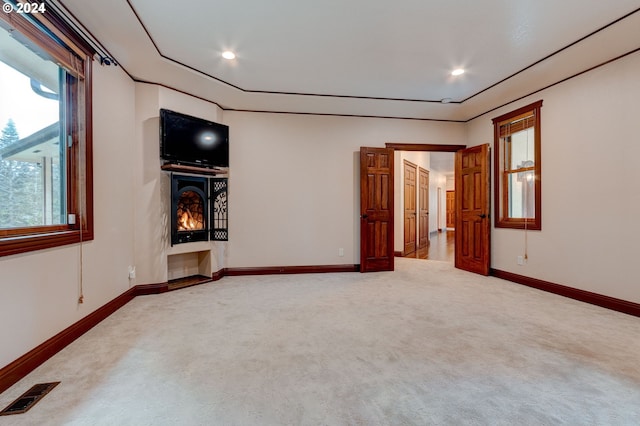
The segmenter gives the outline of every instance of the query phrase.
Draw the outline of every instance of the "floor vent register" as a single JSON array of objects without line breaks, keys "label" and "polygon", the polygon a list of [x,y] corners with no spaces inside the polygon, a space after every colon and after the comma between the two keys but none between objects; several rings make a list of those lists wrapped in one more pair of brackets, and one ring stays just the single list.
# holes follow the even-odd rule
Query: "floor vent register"
[{"label": "floor vent register", "polygon": [[0,416],[26,413],[30,409],[55,387],[61,382],[52,382],[50,383],[44,383],[35,385],[0,412]]}]

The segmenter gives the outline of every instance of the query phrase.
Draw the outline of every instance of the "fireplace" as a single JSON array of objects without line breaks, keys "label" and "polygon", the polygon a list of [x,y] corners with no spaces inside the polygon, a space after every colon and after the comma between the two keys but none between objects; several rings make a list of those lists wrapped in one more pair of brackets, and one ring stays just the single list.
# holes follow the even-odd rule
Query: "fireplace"
[{"label": "fireplace", "polygon": [[171,245],[176,244],[208,240],[209,225],[208,222],[209,210],[208,201],[209,183],[207,177],[202,177],[179,175],[172,174],[171,209]]},{"label": "fireplace", "polygon": [[228,179],[226,178],[185,175],[171,173],[171,245],[201,241],[228,241],[228,222],[227,197]]}]

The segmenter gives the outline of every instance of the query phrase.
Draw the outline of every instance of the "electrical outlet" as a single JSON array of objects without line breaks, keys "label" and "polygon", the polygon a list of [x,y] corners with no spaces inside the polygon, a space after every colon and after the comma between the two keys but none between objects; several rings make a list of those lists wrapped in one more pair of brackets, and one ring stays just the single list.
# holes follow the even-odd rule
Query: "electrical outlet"
[{"label": "electrical outlet", "polygon": [[130,279],[135,279],[136,277],[136,270],[135,266],[129,266],[128,271],[129,280]]},{"label": "electrical outlet", "polygon": [[344,255],[344,248],[339,248],[338,251],[338,256],[343,257]]},{"label": "electrical outlet", "polygon": [[517,263],[518,265],[522,265],[524,264],[524,260],[523,256],[517,256]]}]

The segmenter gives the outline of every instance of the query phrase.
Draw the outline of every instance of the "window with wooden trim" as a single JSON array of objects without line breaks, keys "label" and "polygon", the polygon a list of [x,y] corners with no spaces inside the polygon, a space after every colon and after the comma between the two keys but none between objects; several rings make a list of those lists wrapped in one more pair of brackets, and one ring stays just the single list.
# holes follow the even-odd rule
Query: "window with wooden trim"
[{"label": "window with wooden trim", "polygon": [[495,226],[508,228],[541,230],[541,114],[542,100],[539,101],[493,119],[494,129],[494,142]]},{"label": "window with wooden trim", "polygon": [[0,256],[8,255],[75,243],[93,239],[92,160],[91,129],[91,61],[94,51],[68,28],[58,16],[47,10],[43,13],[34,14],[0,13],[0,123]]}]

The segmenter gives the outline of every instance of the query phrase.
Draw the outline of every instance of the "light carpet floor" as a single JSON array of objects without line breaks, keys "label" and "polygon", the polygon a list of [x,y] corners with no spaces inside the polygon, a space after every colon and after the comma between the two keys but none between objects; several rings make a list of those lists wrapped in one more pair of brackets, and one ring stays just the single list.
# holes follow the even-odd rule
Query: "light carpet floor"
[{"label": "light carpet floor", "polygon": [[397,258],[396,272],[227,277],[219,281],[159,295],[139,296],[1,395],[0,404],[3,408],[34,384],[54,380],[63,382],[26,414],[0,417],[0,426],[15,425],[640,425],[640,319],[490,277],[483,277],[454,269],[451,263]]}]

